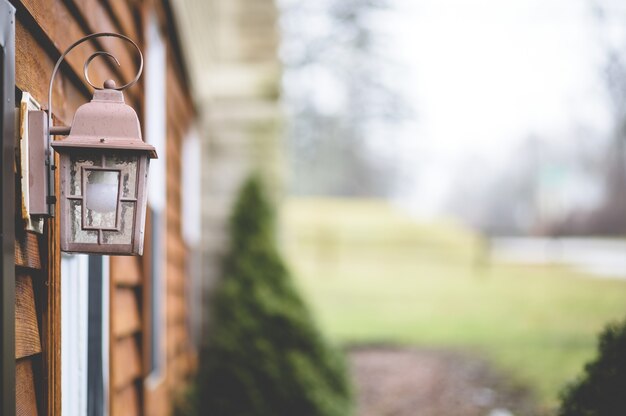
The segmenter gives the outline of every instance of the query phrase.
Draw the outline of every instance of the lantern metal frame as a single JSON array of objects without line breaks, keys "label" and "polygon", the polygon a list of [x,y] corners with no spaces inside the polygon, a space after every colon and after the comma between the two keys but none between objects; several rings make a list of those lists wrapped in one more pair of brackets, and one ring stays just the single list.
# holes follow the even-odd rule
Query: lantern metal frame
[{"label": "lantern metal frame", "polygon": [[[122,91],[136,83],[141,75],[144,63],[143,56],[137,44],[126,36],[116,33],[102,32],[88,35],[71,44],[61,55],[54,66],[49,83],[47,111],[29,111],[29,131],[36,136],[34,142],[42,143],[44,148],[45,162],[47,180],[45,184],[34,183],[39,198],[33,206],[33,215],[54,216],[57,199],[55,192],[55,172],[59,167],[55,165],[54,150],[60,154],[61,232],[61,250],[71,252],[124,255],[142,255],[143,245],[147,195],[147,179],[149,159],[157,157],[155,148],[141,140],[141,130],[135,110],[125,104]],[[86,82],[96,90],[90,103],[85,104],[77,110],[71,126],[54,126],[52,119],[52,90],[54,79],[66,55],[82,43],[99,37],[114,37],[129,42],[136,49],[139,59],[138,71],[131,81],[118,88],[113,80],[106,80],[102,88],[94,85],[89,77],[88,71],[90,63],[99,56],[109,57],[119,66],[119,61],[110,53],[98,50],[87,58],[82,69]],[[88,171],[106,171],[117,172],[117,189],[114,226],[96,226],[88,224],[87,179]],[[109,158],[114,161],[116,157],[122,159],[127,156],[134,168],[133,189],[131,195],[123,195],[123,168],[107,165]],[[97,231],[97,242],[79,242],[72,238],[72,228],[77,223],[70,223],[76,216],[71,201],[80,201],[80,231]],[[104,232],[122,232],[123,225],[129,229],[129,242],[104,243]],[[72,155],[82,155],[93,164],[83,166],[77,171],[71,171]],[[122,203],[133,203],[132,223],[124,225],[122,215]],[[75,195],[68,189],[73,175],[78,176],[80,195]],[[93,127],[107,124],[112,136],[105,137]],[[64,140],[53,141],[52,136],[70,136]],[[42,166],[40,160],[31,162],[31,166],[35,165]]]}]

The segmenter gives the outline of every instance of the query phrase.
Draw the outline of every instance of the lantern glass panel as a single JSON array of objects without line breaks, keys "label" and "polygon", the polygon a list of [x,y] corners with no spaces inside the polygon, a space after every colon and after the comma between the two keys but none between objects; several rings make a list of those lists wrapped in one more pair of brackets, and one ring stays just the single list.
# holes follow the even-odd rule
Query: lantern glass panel
[{"label": "lantern glass panel", "polygon": [[69,194],[71,196],[82,196],[82,168],[85,167],[87,168],[95,166],[100,166],[101,157],[93,153],[74,153],[69,156],[70,157]]},{"label": "lantern glass panel", "polygon": [[120,171],[97,169],[83,169],[85,184],[84,198],[86,210],[84,221],[85,228],[108,229],[113,229],[117,228],[117,219],[118,197],[120,182]]},{"label": "lantern glass panel", "polygon": [[136,204],[135,202],[121,202],[120,219],[120,231],[103,231],[103,244],[131,244]]},{"label": "lantern glass panel", "polygon": [[74,243],[86,244],[84,243],[98,244],[98,231],[94,230],[83,230],[82,221],[82,200],[69,200],[70,208],[70,216],[71,220],[70,227],[70,241]]},{"label": "lantern glass panel", "polygon": [[115,154],[107,156],[104,161],[104,167],[121,170],[121,178],[122,182],[121,187],[122,198],[135,198],[137,190],[137,177],[138,155],[134,154]]}]

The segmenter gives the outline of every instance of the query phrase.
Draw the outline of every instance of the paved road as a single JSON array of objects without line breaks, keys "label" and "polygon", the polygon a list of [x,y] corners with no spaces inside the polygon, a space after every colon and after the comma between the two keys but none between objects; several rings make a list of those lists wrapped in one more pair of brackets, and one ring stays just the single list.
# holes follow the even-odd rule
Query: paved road
[{"label": "paved road", "polygon": [[586,238],[563,238],[555,239],[543,238],[508,237],[491,239],[491,256],[493,260],[526,264],[560,264],[570,266],[577,270],[599,277],[608,278],[626,279],[626,240],[616,239]]}]

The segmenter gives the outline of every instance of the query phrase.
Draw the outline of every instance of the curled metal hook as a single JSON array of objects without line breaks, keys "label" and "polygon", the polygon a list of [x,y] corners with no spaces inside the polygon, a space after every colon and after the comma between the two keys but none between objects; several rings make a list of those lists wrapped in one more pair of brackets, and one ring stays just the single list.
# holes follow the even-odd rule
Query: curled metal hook
[{"label": "curled metal hook", "polygon": [[[116,63],[119,68],[120,64],[116,57],[109,53],[104,51],[97,51],[90,56],[85,62],[83,67],[83,71],[84,77],[88,84],[92,86],[95,89],[103,89],[102,87],[98,87],[92,83],[89,77],[88,68],[91,62],[96,58],[100,56],[106,56],[112,59]],[[119,88],[115,88],[116,90],[120,90],[127,87],[128,85]]]},{"label": "curled metal hook", "polygon": [[[114,88],[117,90],[123,90],[135,84],[142,74],[144,62],[143,55],[139,47],[133,40],[126,36],[121,34],[110,32],[101,32],[88,35],[75,42],[66,49],[56,62],[51,75],[48,94],[48,103],[49,117],[51,117],[51,113],[52,87],[55,76],[62,62],[67,54],[77,46],[88,40],[101,37],[115,37],[129,42],[136,49],[140,59],[139,67],[136,76],[128,83],[120,87]],[[110,53],[102,51],[97,51],[88,58],[84,65],[83,70],[86,81],[95,89],[103,89],[100,87],[96,87],[89,78],[88,73],[88,67],[92,60],[98,56],[105,55],[113,59],[119,67],[119,61]]]},{"label": "curled metal hook", "polygon": [[[142,53],[139,47],[133,40],[126,36],[121,34],[109,32],[101,32],[88,35],[78,40],[72,44],[64,51],[56,62],[51,75],[48,92],[48,105],[47,124],[48,128],[47,139],[47,156],[46,163],[50,168],[48,171],[49,208],[51,215],[54,215],[54,176],[52,172],[54,168],[54,156],[50,146],[51,142],[52,114],[52,92],[53,82],[60,66],[67,54],[77,46],[91,39],[103,37],[115,37],[129,42],[136,49],[140,59],[139,67],[135,76],[130,82],[120,87],[116,87],[113,89],[120,91],[125,89],[135,84],[141,76],[143,69],[144,61]],[[97,51],[90,56],[86,61],[83,68],[85,79],[94,89],[104,89],[101,87],[96,87],[89,78],[88,71],[89,64],[98,56],[106,56],[114,60],[119,67],[120,65],[119,61],[110,53],[103,51]]]}]

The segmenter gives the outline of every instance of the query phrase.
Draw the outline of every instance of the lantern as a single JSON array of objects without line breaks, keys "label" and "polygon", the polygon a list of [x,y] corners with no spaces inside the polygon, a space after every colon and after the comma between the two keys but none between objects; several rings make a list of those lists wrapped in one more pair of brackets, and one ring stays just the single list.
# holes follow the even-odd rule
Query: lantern
[{"label": "lantern", "polygon": [[92,101],[77,109],[68,138],[53,142],[52,146],[60,155],[60,206],[62,218],[61,231],[61,250],[71,252],[83,252],[107,254],[122,254],[141,255],[143,251],[144,230],[147,195],[146,189],[149,160],[156,157],[155,148],[142,140],[139,122],[135,111],[124,102],[123,93],[114,89],[116,84],[108,80],[104,89],[95,91]]},{"label": "lantern", "polygon": [[[136,112],[125,103],[122,91],[137,82],[143,69],[143,59],[140,49],[129,37],[115,33],[95,33],[76,41],[57,60],[50,79],[47,111],[29,111],[29,134],[34,135],[32,142],[43,147],[30,153],[31,157],[29,164],[37,169],[45,169],[48,179],[45,184],[34,182],[30,193],[32,212],[38,215],[54,216],[56,197],[54,179],[55,164],[52,149],[59,153],[60,195],[61,250],[71,252],[122,255],[141,255],[143,251],[144,230],[147,196],[147,180],[149,160],[157,157],[155,148],[142,140],[140,125]],[[113,80],[106,80],[102,88],[96,86],[89,80],[88,67],[92,60],[100,55],[111,58],[119,65],[117,59],[107,52],[99,51],[91,55],[84,64],[84,75],[86,80],[95,90],[92,100],[77,109],[71,127],[52,126],[52,88],[54,77],[66,55],[79,44],[98,37],[116,37],[131,43],[139,54],[139,67],[135,79],[118,88]],[[51,135],[64,135],[69,137],[52,142]],[[46,161],[33,160],[46,154]],[[42,177],[41,172],[34,172],[33,177]]]}]

